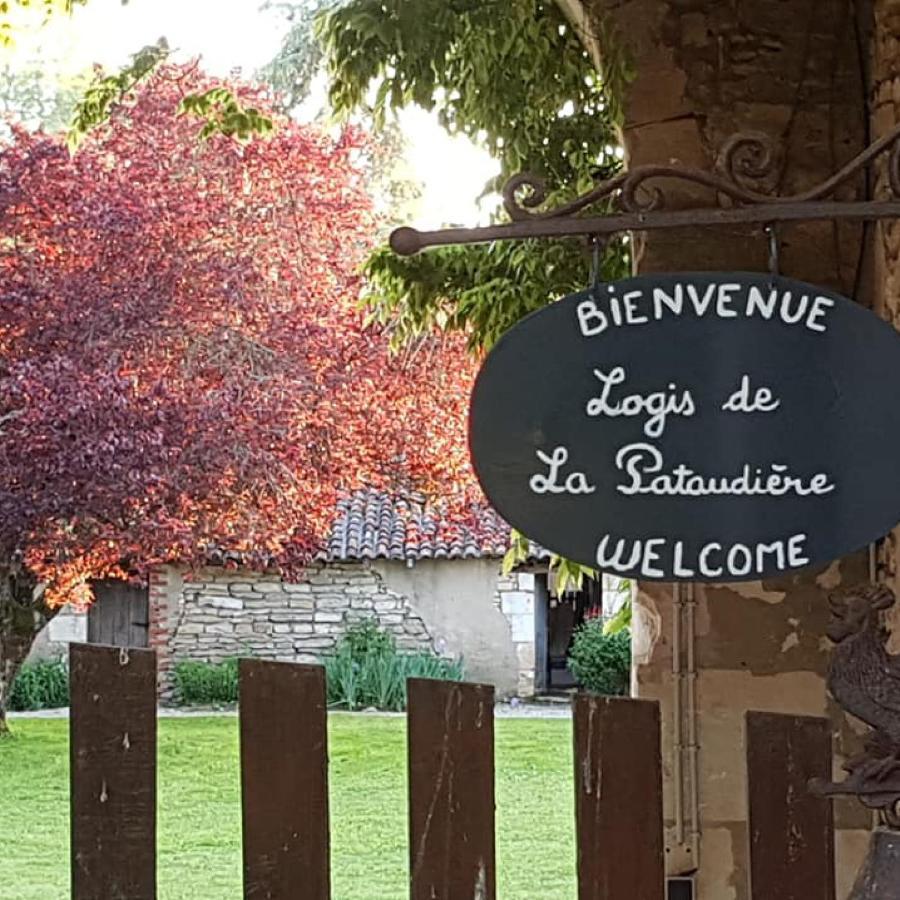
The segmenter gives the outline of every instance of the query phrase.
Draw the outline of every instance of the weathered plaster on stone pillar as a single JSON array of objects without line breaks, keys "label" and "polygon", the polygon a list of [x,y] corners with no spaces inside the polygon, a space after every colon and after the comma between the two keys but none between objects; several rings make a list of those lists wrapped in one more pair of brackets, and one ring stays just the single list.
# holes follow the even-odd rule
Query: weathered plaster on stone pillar
[{"label": "weathered plaster on stone pillar", "polygon": [[[824,180],[865,146],[866,29],[853,4],[842,0],[757,0],[751,4],[708,0],[560,0],[575,21],[579,5],[593,24],[593,38],[584,41],[602,64],[604,34],[625,42],[636,76],[623,99],[625,119],[621,126],[628,164],[670,163],[713,169],[724,141],[738,131],[763,131],[779,148],[777,173],[764,188],[784,194],[800,191]],[[747,708],[833,716],[840,742],[838,761],[856,738],[843,716],[829,705],[825,691],[827,590],[867,576],[866,557],[860,555],[819,573],[807,573],[763,584],[697,587],[695,608],[701,845],[697,900],[748,900],[743,715]],[[651,233],[635,237],[635,263],[638,271],[766,269],[768,248],[762,230],[736,227]],[[863,228],[821,221],[778,229],[781,272],[855,296],[864,281]],[[660,629],[648,660],[643,645],[635,680],[639,696],[660,699],[663,715],[665,806],[670,825],[673,818],[673,777],[674,691],[671,588],[664,585],[641,585],[642,605],[655,609]],[[859,864],[863,843],[839,832],[839,882],[843,886]],[[666,190],[670,208],[689,208],[712,201],[707,191],[679,183]],[[863,812],[850,803],[837,805],[837,827],[856,837],[868,825]],[[669,830],[669,873],[688,871],[694,866],[687,843],[679,844]],[[862,181],[847,186],[844,197],[864,196]],[[899,240],[891,258],[900,256]]]},{"label": "weathered plaster on stone pillar", "polygon": [[[871,118],[873,137],[881,136],[900,122],[900,0],[875,0],[872,63]],[[874,309],[896,328],[900,328],[900,223],[884,222],[875,227],[874,256]],[[880,561],[884,576],[896,593],[900,587],[900,566],[897,561],[900,550],[900,534],[895,530],[880,548]],[[888,189],[886,173],[882,170],[874,186],[875,196],[882,196]],[[895,641],[900,630],[900,610],[893,610],[893,621]]]}]

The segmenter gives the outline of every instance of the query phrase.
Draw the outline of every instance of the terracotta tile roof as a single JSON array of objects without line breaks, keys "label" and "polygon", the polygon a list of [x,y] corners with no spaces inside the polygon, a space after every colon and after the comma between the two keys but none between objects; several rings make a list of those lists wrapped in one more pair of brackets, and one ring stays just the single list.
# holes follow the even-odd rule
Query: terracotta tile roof
[{"label": "terracotta tile roof", "polygon": [[326,551],[320,558],[332,561],[375,559],[409,560],[440,559],[501,558],[508,548],[510,528],[493,509],[485,507],[476,514],[474,527],[465,527],[443,520],[438,509],[427,503],[420,495],[393,496],[371,489],[358,492],[340,502]]}]

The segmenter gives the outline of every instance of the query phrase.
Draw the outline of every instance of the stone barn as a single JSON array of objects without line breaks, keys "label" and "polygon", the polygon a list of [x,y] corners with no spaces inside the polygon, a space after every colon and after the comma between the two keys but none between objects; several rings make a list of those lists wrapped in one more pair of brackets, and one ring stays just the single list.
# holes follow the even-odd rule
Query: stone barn
[{"label": "stone barn", "polygon": [[547,553],[536,547],[528,564],[509,575],[502,574],[502,559],[509,545],[509,525],[486,508],[471,529],[445,522],[419,495],[394,496],[366,489],[339,503],[327,548],[297,582],[241,568],[238,559],[216,558],[207,568],[191,572],[172,565],[152,571],[147,589],[111,582],[96,584],[97,600],[87,612],[66,609],[48,626],[35,648],[35,655],[60,654],[70,640],[152,647],[158,651],[164,697],[171,694],[170,668],[180,660],[220,661],[233,656],[253,656],[291,662],[315,662],[332,650],[347,624],[364,617],[375,618],[406,649],[429,649],[450,657],[463,657],[467,679],[494,684],[499,697],[528,696],[573,687],[564,661],[572,632],[585,617],[603,607],[601,586],[587,583],[583,591],[555,599],[548,588]]}]

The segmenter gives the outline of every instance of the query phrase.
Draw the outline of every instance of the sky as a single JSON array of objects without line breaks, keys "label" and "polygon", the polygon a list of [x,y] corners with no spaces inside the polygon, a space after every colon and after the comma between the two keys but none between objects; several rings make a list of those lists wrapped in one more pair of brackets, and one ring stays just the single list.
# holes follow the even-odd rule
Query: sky
[{"label": "sky", "polygon": [[[261,11],[263,0],[131,0],[124,6],[120,0],[89,0],[88,4],[30,34],[20,36],[11,62],[23,64],[36,58],[59,60],[63,71],[75,73],[95,63],[113,70],[128,62],[131,54],[165,36],[177,62],[199,56],[205,70],[214,75],[228,75],[237,70],[248,76],[276,55],[287,27],[283,17],[275,10]],[[474,202],[486,182],[496,173],[496,166],[486,154],[463,137],[449,138],[437,124],[434,117],[414,108],[401,114],[401,125],[410,143],[408,156],[413,176],[423,183],[423,195],[413,225],[421,228],[438,227],[444,224],[476,225],[486,218]]]}]

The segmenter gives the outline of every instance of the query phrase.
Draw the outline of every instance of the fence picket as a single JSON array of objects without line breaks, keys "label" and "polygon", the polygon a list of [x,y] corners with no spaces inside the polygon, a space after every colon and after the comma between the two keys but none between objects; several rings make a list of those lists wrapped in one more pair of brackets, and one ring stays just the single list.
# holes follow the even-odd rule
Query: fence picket
[{"label": "fence picket", "polygon": [[662,812],[662,784],[659,705],[653,702],[583,694],[578,694],[573,701],[577,844],[578,900],[664,900],[664,858]]},{"label": "fence picket", "polygon": [[245,659],[240,661],[240,729],[243,833],[244,897],[249,900],[328,900],[330,892],[326,697],[323,667]]},{"label": "fence picket", "polygon": [[153,651],[75,644],[70,647],[70,696],[71,876],[72,900],[156,900],[156,799],[157,707],[156,655]]},{"label": "fence picket", "polygon": [[410,883],[411,900],[495,900],[494,765],[493,688],[485,685],[465,684],[424,679],[408,680],[408,749],[409,773]]},{"label": "fence picket", "polygon": [[808,788],[808,780],[816,776],[830,781],[832,764],[831,726],[828,719],[751,711],[746,714],[746,743],[749,809],[751,900],[835,900],[834,841],[831,801],[812,795]]}]

